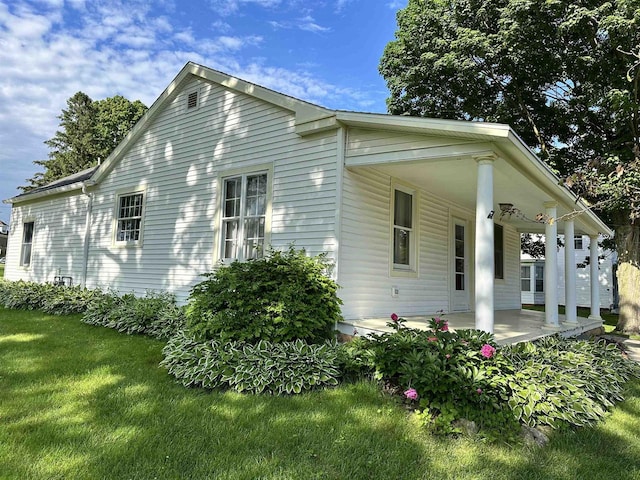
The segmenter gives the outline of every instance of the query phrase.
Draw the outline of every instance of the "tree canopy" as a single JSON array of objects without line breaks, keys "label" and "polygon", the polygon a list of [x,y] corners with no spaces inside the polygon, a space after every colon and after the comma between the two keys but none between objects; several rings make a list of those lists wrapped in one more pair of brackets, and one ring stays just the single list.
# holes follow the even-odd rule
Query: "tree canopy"
[{"label": "tree canopy", "polygon": [[44,143],[51,149],[47,160],[38,160],[33,163],[44,167],[44,171],[36,173],[33,178],[27,180],[29,185],[21,188],[27,191],[96,165],[110,154],[147,110],[146,106],[138,100],[132,102],[121,96],[117,96],[95,101],[83,92],[78,92],[67,100],[67,108],[61,111],[59,128],[54,137]]},{"label": "tree canopy", "polygon": [[388,105],[390,113],[457,119],[491,121],[509,124],[577,193],[590,202],[615,230],[619,260],[631,269],[618,268],[619,279],[635,280],[638,285],[633,292],[620,288],[622,307],[629,307],[621,315],[622,325],[633,316],[636,330],[640,329],[640,249],[639,243],[640,192],[640,0],[409,0],[407,7],[398,13],[396,39],[388,44],[381,59],[380,70],[390,90]]}]

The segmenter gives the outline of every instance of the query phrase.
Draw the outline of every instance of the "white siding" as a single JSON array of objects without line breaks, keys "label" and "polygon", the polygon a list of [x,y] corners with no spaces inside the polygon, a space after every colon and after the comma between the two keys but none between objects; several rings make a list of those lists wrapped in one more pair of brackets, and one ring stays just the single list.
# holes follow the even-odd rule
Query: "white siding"
[{"label": "white siding", "polygon": [[[5,278],[9,280],[21,280],[39,282],[52,282],[55,276],[60,275],[73,277],[73,283],[78,285],[81,281],[83,257],[83,245],[86,217],[87,197],[83,195],[67,195],[50,198],[39,202],[33,202],[12,207],[11,226],[8,241],[8,251],[6,263]],[[34,221],[34,234],[32,248],[31,263],[29,267],[20,267],[24,223]]]},{"label": "white siding", "polygon": [[378,130],[362,129],[351,129],[349,133],[349,138],[347,146],[347,156],[352,157],[394,152],[403,152],[413,150],[418,150],[442,147],[448,147],[473,143],[472,140],[447,137],[442,137],[430,136],[407,133],[390,132]]},{"label": "white siding", "polygon": [[[344,302],[343,313],[346,319],[374,317],[386,317],[394,312],[400,315],[429,315],[441,310],[448,312],[450,308],[450,294],[452,279],[451,224],[453,216],[467,220],[469,228],[469,276],[473,279],[473,212],[466,211],[435,196],[417,186],[419,214],[419,235],[418,274],[414,277],[392,276],[390,265],[391,259],[391,177],[370,168],[358,168],[345,171],[344,183],[342,237],[340,257],[341,270],[340,277],[340,295]],[[495,309],[520,309],[519,272],[519,237],[517,232],[508,225],[504,225],[505,251],[505,280],[495,280]],[[469,285],[469,301],[473,307],[473,280]],[[400,293],[397,297],[392,297],[392,287],[397,287]]]},{"label": "white siding", "polygon": [[[590,268],[588,265],[583,267],[578,267],[578,264],[584,264],[586,257],[590,257],[590,252],[589,248],[590,240],[589,236],[583,235],[583,249],[575,249],[576,279],[576,298],[577,306],[584,307],[590,307],[591,303],[591,289]],[[613,263],[612,260],[613,252],[599,248],[599,256],[605,257],[599,264],[599,280],[600,304],[601,308],[610,308],[614,301],[613,295],[614,291]],[[558,302],[561,306],[565,304],[565,270],[564,261],[565,247],[559,247],[557,259],[558,273]],[[526,292],[522,292],[521,300],[523,304],[529,303],[544,304],[544,294],[536,294],[534,299],[531,294],[527,295]],[[529,256],[525,255],[522,262],[529,260]],[[564,236],[559,235],[564,243]],[[540,262],[544,263],[544,259],[541,259]]]},{"label": "white siding", "polygon": [[[201,280],[200,274],[213,270],[215,249],[217,210],[217,180],[227,172],[269,165],[273,173],[271,243],[276,249],[294,242],[297,248],[305,247],[311,255],[328,250],[333,257],[336,244],[334,220],[335,213],[336,151],[335,132],[303,139],[295,134],[293,113],[255,99],[203,81],[193,81],[180,90],[184,92],[200,86],[201,99],[197,111],[185,112],[185,93],[179,93],[159,114],[145,133],[127,152],[95,190],[87,286],[100,286],[141,293],[148,289],[173,291],[183,301],[194,284]],[[116,247],[112,245],[116,192],[145,185],[146,191],[142,247]]]}]

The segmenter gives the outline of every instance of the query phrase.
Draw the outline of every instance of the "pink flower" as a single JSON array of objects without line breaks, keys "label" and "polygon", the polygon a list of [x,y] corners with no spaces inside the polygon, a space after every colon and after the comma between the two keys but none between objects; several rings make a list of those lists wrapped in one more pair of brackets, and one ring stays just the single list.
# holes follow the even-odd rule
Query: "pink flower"
[{"label": "pink flower", "polygon": [[393,322],[397,322],[399,318],[397,314],[396,313],[392,313],[390,317]]},{"label": "pink flower", "polygon": [[415,400],[418,398],[418,394],[416,390],[413,388],[408,388],[404,393],[404,394],[406,398],[411,400]]},{"label": "pink flower", "polygon": [[439,339],[436,337],[428,337],[428,341],[431,342],[435,342]]},{"label": "pink flower", "polygon": [[438,324],[442,321],[441,320],[439,317],[435,317],[437,318],[434,318],[434,322],[437,324]]},{"label": "pink flower", "polygon": [[448,360],[451,356],[450,354],[446,354],[445,356]]},{"label": "pink flower", "polygon": [[482,355],[487,358],[490,358],[495,354],[496,350],[494,347],[488,344],[485,344],[481,349],[481,355]]},{"label": "pink flower", "polygon": [[441,331],[447,331],[449,330],[448,323],[446,322],[440,327]]},{"label": "pink flower", "polygon": [[479,388],[476,390],[478,394],[482,394],[483,390],[480,388]]}]

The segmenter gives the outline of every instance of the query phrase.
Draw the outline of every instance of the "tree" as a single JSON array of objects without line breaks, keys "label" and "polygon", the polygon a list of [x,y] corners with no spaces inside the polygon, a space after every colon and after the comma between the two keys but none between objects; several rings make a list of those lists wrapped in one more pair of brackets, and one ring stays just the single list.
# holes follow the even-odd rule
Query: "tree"
[{"label": "tree", "polygon": [[44,167],[44,172],[39,172],[27,181],[31,184],[20,188],[25,192],[96,165],[109,155],[146,111],[147,107],[138,100],[132,102],[121,96],[115,96],[103,100],[95,101],[82,92],[78,92],[67,100],[67,109],[63,110],[60,116],[60,128],[53,137],[44,143],[51,149],[47,160],[39,160],[33,162]]},{"label": "tree", "polygon": [[567,179],[567,185],[592,204],[614,230],[619,262],[618,276],[621,307],[618,327],[628,332],[640,332],[640,0],[439,0],[409,0],[407,7],[398,12],[396,39],[388,44],[381,59],[380,70],[390,90],[389,113],[507,123],[560,175]]}]

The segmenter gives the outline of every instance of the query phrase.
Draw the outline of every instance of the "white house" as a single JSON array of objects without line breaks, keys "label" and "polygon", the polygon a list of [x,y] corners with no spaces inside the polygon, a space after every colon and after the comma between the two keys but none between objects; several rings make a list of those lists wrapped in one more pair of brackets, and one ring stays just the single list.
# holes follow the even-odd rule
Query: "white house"
[{"label": "white house", "polygon": [[[544,292],[544,258],[535,258],[526,254],[521,255],[521,298],[523,304],[544,304],[545,297]],[[590,237],[576,234],[573,239],[575,254],[573,266],[576,270],[576,298],[577,306],[586,307],[591,306],[590,267],[591,260],[590,251]],[[604,308],[611,308],[617,305],[617,287],[615,278],[616,258],[615,252],[598,246],[598,277],[600,304]],[[561,236],[563,246],[558,248],[557,263],[557,268],[559,279],[559,285],[563,286],[565,282],[565,237]],[[558,288],[558,301],[562,306],[565,302],[565,293],[564,288]]]},{"label": "white house", "polygon": [[[476,327],[492,332],[495,310],[520,309],[520,232],[544,232],[549,239],[561,231],[586,235],[611,234],[605,224],[578,201],[507,125],[329,110],[192,63],[187,64],[112,154],[99,167],[7,200],[13,206],[5,278],[47,282],[59,275],[71,277],[75,284],[116,288],[121,291],[170,290],[183,302],[192,286],[221,261],[255,258],[269,245],[279,249],[293,243],[313,255],[325,251],[334,263],[333,274],[340,287],[345,319],[387,317],[391,311],[406,316],[445,312],[475,312]],[[540,223],[501,214],[501,204],[516,205],[529,219],[541,212],[554,219],[575,211],[568,220]],[[550,308],[545,322],[553,327],[559,320]],[[556,258],[547,260],[555,276]]]}]

